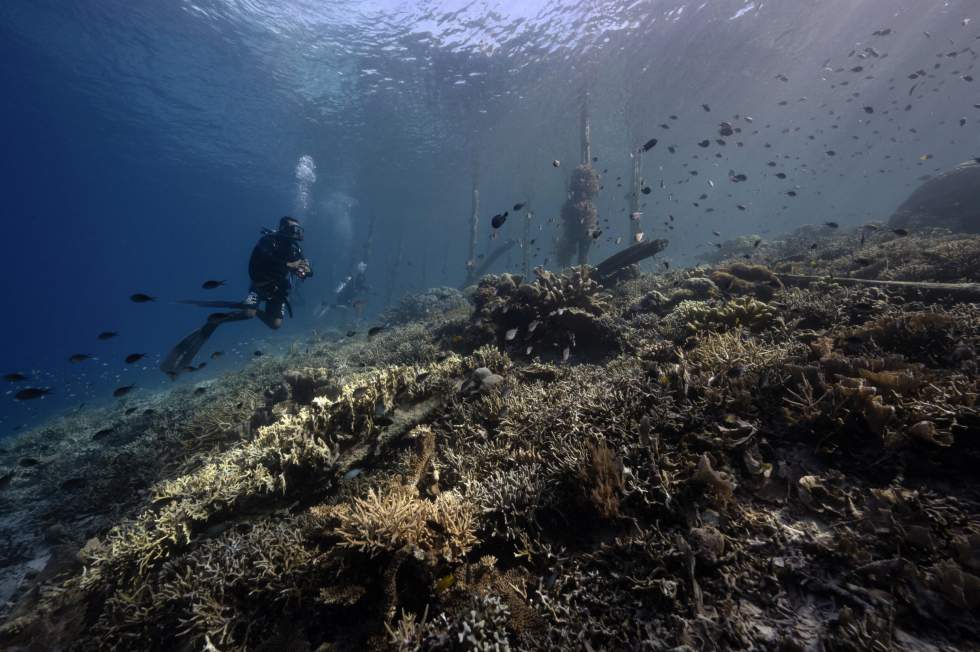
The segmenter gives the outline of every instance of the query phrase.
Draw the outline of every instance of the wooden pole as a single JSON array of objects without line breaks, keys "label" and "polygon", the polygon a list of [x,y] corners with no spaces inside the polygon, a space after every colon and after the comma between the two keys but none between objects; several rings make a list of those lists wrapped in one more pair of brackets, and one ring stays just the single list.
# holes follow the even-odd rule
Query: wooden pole
[{"label": "wooden pole", "polygon": [[590,95],[588,90],[584,90],[582,96],[580,129],[581,131],[581,163],[584,165],[589,165],[592,159],[591,146],[591,122],[589,112],[589,99]]},{"label": "wooden pole", "polygon": [[478,268],[475,269],[475,275],[478,279],[488,272],[491,266],[514,246],[519,242],[516,240],[510,240],[498,246],[498,248],[492,251],[487,255]]},{"label": "wooden pole", "polygon": [[810,283],[819,281],[844,285],[864,285],[879,286],[943,294],[954,294],[966,297],[980,298],[980,283],[944,283],[865,279],[845,277],[800,275],[776,273],[777,277],[786,284],[806,286]]},{"label": "wooden pole", "polygon": [[633,242],[635,243],[637,234],[642,231],[642,225],[639,219],[633,219],[640,211],[640,200],[642,181],[641,175],[642,163],[642,153],[639,149],[633,154],[632,161],[633,165],[632,174],[632,181],[630,199],[630,213],[629,220],[630,234]]},{"label": "wooden pole", "polygon": [[394,293],[396,281],[400,278],[399,274],[400,268],[402,262],[403,254],[404,239],[399,236],[397,254],[394,263],[390,268],[389,281],[386,295],[385,304],[386,308],[390,306]]},{"label": "wooden pole", "polygon": [[472,208],[470,230],[470,234],[469,255],[467,265],[467,281],[466,285],[471,285],[476,276],[475,272],[476,268],[476,252],[478,236],[479,216],[479,168],[478,159],[474,157],[472,180]]},{"label": "wooden pole", "polygon": [[530,228],[534,213],[528,210],[525,214],[522,245],[522,273],[524,278],[527,279],[530,271]]},{"label": "wooden pole", "polygon": [[373,246],[373,237],[376,220],[376,212],[372,210],[367,236],[362,251],[362,261],[366,264],[370,264],[370,259]]}]

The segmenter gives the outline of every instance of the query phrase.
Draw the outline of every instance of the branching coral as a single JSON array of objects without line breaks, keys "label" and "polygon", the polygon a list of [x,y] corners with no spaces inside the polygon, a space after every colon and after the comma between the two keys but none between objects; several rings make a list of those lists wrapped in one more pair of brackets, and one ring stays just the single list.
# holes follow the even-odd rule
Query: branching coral
[{"label": "branching coral", "polygon": [[370,491],[365,498],[356,499],[351,503],[331,508],[330,515],[340,521],[335,530],[341,541],[340,545],[372,555],[391,553],[405,546],[414,546],[447,562],[455,562],[468,552],[475,542],[476,519],[474,509],[455,492],[443,492],[433,500],[421,499],[414,485],[396,485],[383,492]]}]

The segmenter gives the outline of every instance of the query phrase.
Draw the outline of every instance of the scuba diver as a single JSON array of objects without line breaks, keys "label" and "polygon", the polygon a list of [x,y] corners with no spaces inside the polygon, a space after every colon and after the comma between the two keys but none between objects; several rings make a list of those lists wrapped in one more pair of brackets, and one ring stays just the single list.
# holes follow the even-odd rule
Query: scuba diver
[{"label": "scuba diver", "polygon": [[367,264],[361,260],[356,267],[356,271],[352,274],[347,276],[337,287],[332,303],[324,300],[316,311],[315,316],[321,318],[330,311],[332,307],[347,309],[353,309],[358,319],[362,316],[363,309],[366,304],[365,296],[371,291],[366,278]]},{"label": "scuba diver", "polygon": [[[206,307],[233,308],[235,312],[211,314],[203,326],[186,337],[169,353],[161,364],[161,369],[172,378],[189,368],[195,356],[221,323],[246,320],[257,317],[271,329],[281,328],[287,309],[292,316],[288,295],[293,288],[293,277],[304,280],[313,276],[310,262],[305,258],[300,244],[304,236],[304,231],[298,220],[287,215],[280,219],[278,230],[263,229],[263,234],[251,253],[248,268],[250,283],[249,293],[241,303],[214,301],[181,301],[185,303]],[[264,302],[264,308],[259,307]]]}]

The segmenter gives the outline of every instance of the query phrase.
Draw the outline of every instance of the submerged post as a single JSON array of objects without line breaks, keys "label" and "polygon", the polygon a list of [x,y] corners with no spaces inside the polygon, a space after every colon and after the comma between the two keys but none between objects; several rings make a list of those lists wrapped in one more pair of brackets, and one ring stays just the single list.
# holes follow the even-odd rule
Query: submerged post
[{"label": "submerged post", "polygon": [[387,291],[385,301],[385,308],[390,307],[394,293],[396,281],[400,278],[399,272],[403,256],[404,239],[399,237],[398,242],[398,246],[396,258],[393,265],[390,266],[390,270]]},{"label": "submerged post", "polygon": [[581,162],[584,166],[590,164],[592,158],[591,149],[591,122],[589,112],[589,97],[590,95],[588,90],[584,90],[582,94],[580,130],[581,128]]},{"label": "submerged post", "polygon": [[633,165],[632,174],[632,179],[630,199],[630,214],[629,218],[630,234],[634,244],[637,240],[637,235],[641,232],[642,228],[639,217],[640,209],[640,197],[642,181],[641,175],[642,159],[642,151],[638,149],[633,153],[632,160]]},{"label": "submerged post", "polygon": [[529,274],[530,246],[530,227],[534,212],[528,211],[525,214],[523,234],[522,245],[522,273],[524,278],[527,279]]},{"label": "submerged post", "polygon": [[473,164],[472,189],[472,209],[470,229],[470,234],[469,255],[467,263],[467,285],[471,285],[475,279],[476,259],[476,251],[478,235],[479,215],[479,170],[478,159],[475,158]]}]

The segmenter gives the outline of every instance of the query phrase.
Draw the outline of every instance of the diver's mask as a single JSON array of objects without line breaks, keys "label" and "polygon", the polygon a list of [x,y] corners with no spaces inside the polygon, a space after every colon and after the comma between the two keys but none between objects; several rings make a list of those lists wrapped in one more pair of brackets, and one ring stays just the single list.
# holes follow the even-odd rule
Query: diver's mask
[{"label": "diver's mask", "polygon": [[295,222],[289,222],[284,224],[280,225],[279,234],[287,238],[300,241],[304,240],[304,230],[302,226]]}]

